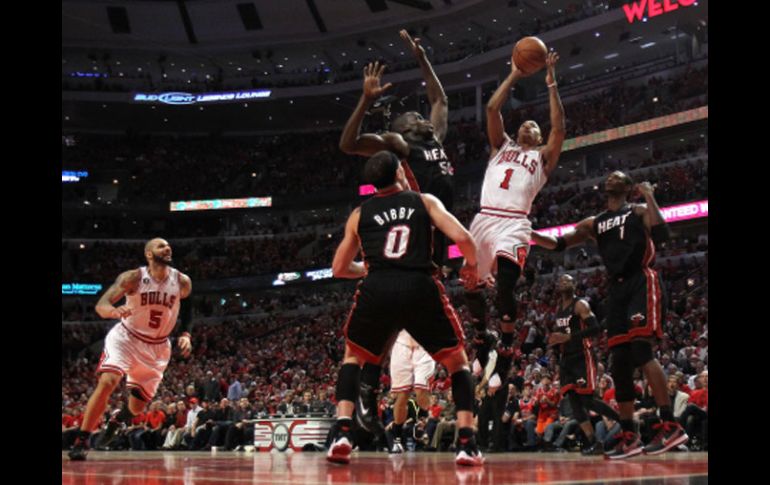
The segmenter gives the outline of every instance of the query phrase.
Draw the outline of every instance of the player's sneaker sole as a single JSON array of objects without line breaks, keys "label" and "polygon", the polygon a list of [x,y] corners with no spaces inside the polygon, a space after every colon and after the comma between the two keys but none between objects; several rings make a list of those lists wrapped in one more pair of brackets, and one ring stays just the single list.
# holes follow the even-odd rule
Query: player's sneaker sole
[{"label": "player's sneaker sole", "polygon": [[336,463],[348,464],[350,461],[350,455],[352,451],[352,446],[348,440],[344,438],[342,438],[331,446],[327,455],[327,460]]},{"label": "player's sneaker sole", "polygon": [[617,454],[611,455],[605,454],[605,459],[615,460],[616,459],[623,459],[632,457],[643,453],[643,448],[640,446],[621,454]]},{"label": "player's sneaker sole", "polygon": [[643,450],[644,454],[652,456],[664,453],[668,451],[673,448],[677,447],[684,444],[689,440],[689,436],[685,433],[683,433],[680,436],[668,441],[662,448],[652,451],[648,451],[645,447]]},{"label": "player's sneaker sole", "polygon": [[68,453],[69,460],[72,461],[85,461],[86,459],[87,452],[83,451],[77,451],[73,450]]},{"label": "player's sneaker sole", "polygon": [[479,466],[483,465],[484,461],[483,457],[480,453],[477,455],[470,455],[464,451],[461,451],[456,455],[455,462],[457,465],[466,466]]}]

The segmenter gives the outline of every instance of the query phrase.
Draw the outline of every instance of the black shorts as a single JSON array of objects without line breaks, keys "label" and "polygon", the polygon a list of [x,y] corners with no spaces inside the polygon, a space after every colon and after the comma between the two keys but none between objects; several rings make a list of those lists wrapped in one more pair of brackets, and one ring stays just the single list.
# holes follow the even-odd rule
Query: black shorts
[{"label": "black shorts", "polygon": [[453,351],[464,348],[464,336],[457,314],[446,296],[444,288],[438,279],[427,273],[403,271],[380,271],[368,275],[359,285],[354,298],[354,303],[343,330],[348,344],[355,355],[367,362],[378,364],[390,349],[399,331],[404,328],[437,362]]},{"label": "black shorts", "polygon": [[610,281],[607,309],[607,331],[609,348],[628,342],[636,338],[662,337],[662,322],[664,321],[665,297],[660,276],[655,270],[649,268],[626,277],[612,277]]},{"label": "black shorts", "polygon": [[592,351],[588,350],[581,354],[572,354],[563,356],[559,363],[560,391],[562,395],[569,391],[574,391],[579,394],[591,395],[595,392],[596,376],[596,361]]}]

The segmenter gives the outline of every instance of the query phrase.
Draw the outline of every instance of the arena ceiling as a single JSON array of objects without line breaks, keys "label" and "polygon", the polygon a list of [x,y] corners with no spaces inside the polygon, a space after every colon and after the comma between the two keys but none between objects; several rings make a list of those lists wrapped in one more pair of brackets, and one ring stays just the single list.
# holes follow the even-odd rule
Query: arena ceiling
[{"label": "arena ceiling", "polygon": [[[618,2],[579,2],[564,0],[436,0],[426,1],[318,0],[246,1],[242,0],[132,1],[62,0],[62,76],[77,70],[101,69],[108,62],[116,75],[144,73],[180,80],[221,72],[226,79],[259,82],[262,73],[274,76],[278,66],[288,74],[319,65],[335,68],[350,61],[360,68],[371,58],[410,58],[397,34],[403,27],[422,37],[431,59],[439,54],[472,47],[467,57],[434,66],[448,92],[489,78],[494,86],[505,73],[507,56],[521,29],[531,28],[535,19],[548,23],[581,8],[601,7],[585,19],[538,34],[562,55],[558,73],[563,77],[581,78],[667,56],[674,56],[690,48],[694,38],[704,38],[708,20],[708,1],[642,22],[628,23]],[[126,120],[135,120],[139,127],[158,130],[207,132],[212,124],[222,131],[279,130],[342,125],[360,95],[360,79],[315,88],[311,98],[301,88],[277,89],[274,99],[246,104],[188,108],[138,106],[109,100],[121,98],[117,94],[63,93],[63,125],[65,129],[86,129],[94,125],[109,130],[125,128]],[[387,74],[399,96],[421,90],[419,69]],[[491,52],[473,51],[473,43],[486,39],[507,39],[511,40]],[[244,5],[253,5],[262,28],[248,29],[243,19]],[[124,7],[128,25],[116,25],[115,7]]]}]

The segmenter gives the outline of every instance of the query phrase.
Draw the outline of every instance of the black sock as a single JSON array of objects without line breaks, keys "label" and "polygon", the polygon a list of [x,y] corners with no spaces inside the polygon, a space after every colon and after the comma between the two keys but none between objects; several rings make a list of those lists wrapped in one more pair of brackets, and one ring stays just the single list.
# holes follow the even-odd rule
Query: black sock
[{"label": "black sock", "polygon": [[403,432],[403,422],[402,424],[398,424],[394,423],[392,428],[393,436],[394,434],[394,439],[400,441],[402,440]]},{"label": "black sock", "polygon": [[631,432],[635,432],[635,429],[633,419],[622,419],[619,421],[623,431],[626,432],[630,431]]},{"label": "black sock", "polygon": [[667,422],[675,421],[672,411],[671,406],[669,405],[659,406],[660,414],[660,416],[662,420],[662,421]]},{"label": "black sock", "polygon": [[340,417],[337,421],[338,429],[343,432],[346,433],[350,433],[352,428],[352,418],[348,417]]},{"label": "black sock", "polygon": [[458,443],[462,445],[466,443],[474,438],[474,433],[473,428],[469,427],[465,427],[458,430]]},{"label": "black sock", "polygon": [[82,429],[78,431],[77,437],[81,439],[82,441],[87,442],[87,441],[90,437],[92,433],[90,431],[86,431]]},{"label": "black sock", "polygon": [[381,371],[381,367],[370,363],[365,363],[361,370],[360,381],[362,384],[366,384],[376,391],[379,387],[379,382]]},{"label": "black sock", "polygon": [[125,423],[130,425],[132,420],[135,415],[131,412],[127,402],[125,402],[123,407],[115,416],[115,420],[121,423]]},{"label": "black sock", "polygon": [[473,378],[469,370],[463,369],[456,372],[451,375],[451,383],[453,399],[454,399],[457,411],[470,411],[473,409],[474,389]]}]

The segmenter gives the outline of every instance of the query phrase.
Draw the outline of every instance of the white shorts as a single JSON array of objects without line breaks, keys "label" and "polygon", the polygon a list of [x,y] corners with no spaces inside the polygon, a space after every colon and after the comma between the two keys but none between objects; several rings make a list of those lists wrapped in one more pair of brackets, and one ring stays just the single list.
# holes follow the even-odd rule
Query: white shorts
[{"label": "white shorts", "polygon": [[531,235],[531,222],[525,217],[503,217],[479,213],[474,218],[471,224],[470,231],[477,245],[477,258],[479,279],[483,280],[496,273],[496,256],[502,256],[516,263],[523,269],[529,250]]},{"label": "white shorts", "polygon": [[126,376],[126,388],[136,388],[145,401],[151,401],[155,395],[171,356],[171,344],[167,338],[161,343],[147,343],[130,334],[122,323],[118,323],[109,332],[106,338],[103,352],[96,373],[109,372]]},{"label": "white shorts", "polygon": [[[408,392],[412,389],[418,389],[429,390],[429,382],[433,375],[435,368],[435,362],[425,350],[410,337],[408,340],[412,341],[414,345],[407,345],[401,337],[397,339],[392,348],[390,360],[391,392]],[[403,329],[401,333],[407,333]]]}]

